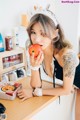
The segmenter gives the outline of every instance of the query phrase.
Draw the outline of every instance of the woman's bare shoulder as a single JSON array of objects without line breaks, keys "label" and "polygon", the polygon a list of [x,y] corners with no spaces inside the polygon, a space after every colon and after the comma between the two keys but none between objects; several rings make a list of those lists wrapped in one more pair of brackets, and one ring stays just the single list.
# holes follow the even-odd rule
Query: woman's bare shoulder
[{"label": "woman's bare shoulder", "polygon": [[69,56],[73,57],[78,58],[78,56],[76,52],[72,49],[67,49],[69,48],[65,49],[64,50],[62,54],[62,58],[64,56]]},{"label": "woman's bare shoulder", "polygon": [[75,65],[76,67],[79,63],[78,55],[76,53],[73,49],[68,49],[64,50],[64,51],[61,57],[61,59],[64,61],[62,62],[67,62],[71,64],[71,63],[75,63]]}]

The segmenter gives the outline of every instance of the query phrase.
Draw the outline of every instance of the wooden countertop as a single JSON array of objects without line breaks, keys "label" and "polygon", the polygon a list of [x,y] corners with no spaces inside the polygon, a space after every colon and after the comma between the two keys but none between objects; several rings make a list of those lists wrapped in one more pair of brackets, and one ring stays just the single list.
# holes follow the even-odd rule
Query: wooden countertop
[{"label": "wooden countertop", "polygon": [[[33,97],[29,99],[22,102],[19,98],[16,98],[16,99],[12,101],[8,100],[0,100],[0,103],[4,104],[5,108],[6,106],[6,112],[4,113],[7,113],[7,120],[28,120],[34,115],[42,109],[47,105],[56,99],[57,99],[57,96],[43,96],[41,97]],[[26,78],[25,78],[19,81],[19,82],[23,84],[24,87],[29,88],[30,88],[29,81],[30,78],[28,77]],[[50,83],[43,81],[42,84],[44,88],[49,88],[53,87],[52,83]]]}]

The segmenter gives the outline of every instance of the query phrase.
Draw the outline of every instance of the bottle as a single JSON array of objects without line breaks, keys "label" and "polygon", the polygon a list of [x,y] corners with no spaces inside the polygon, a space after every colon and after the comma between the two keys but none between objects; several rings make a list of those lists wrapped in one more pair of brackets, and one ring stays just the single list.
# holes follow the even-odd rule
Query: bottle
[{"label": "bottle", "polygon": [[13,41],[14,47],[13,45],[14,49],[19,48],[19,35],[18,31],[19,33],[19,28],[17,27],[16,26],[13,30],[13,34],[14,38]]},{"label": "bottle", "polygon": [[[27,39],[29,39],[28,35],[26,31],[26,28],[22,26],[19,26],[18,36],[19,46],[20,47],[25,48],[26,47],[26,43]],[[24,42],[23,43],[23,41],[24,41]]]},{"label": "bottle", "polygon": [[9,81],[7,74],[4,74],[2,77],[2,83],[8,83]]},{"label": "bottle", "polygon": [[6,50],[9,51],[13,49],[13,41],[12,43],[13,39],[12,41],[13,38],[11,34],[12,33],[7,33],[6,38],[5,36],[5,40]]},{"label": "bottle", "polygon": [[0,52],[3,52],[4,50],[4,44],[3,39],[1,33],[0,34]]},{"label": "bottle", "polygon": [[20,55],[18,54],[16,55],[15,56],[15,64],[19,64],[21,62]]},{"label": "bottle", "polygon": [[16,33],[16,47],[19,47],[18,35],[18,33]]},{"label": "bottle", "polygon": [[9,56],[9,60],[10,66],[13,66],[14,64],[14,56],[12,55],[13,56]]}]

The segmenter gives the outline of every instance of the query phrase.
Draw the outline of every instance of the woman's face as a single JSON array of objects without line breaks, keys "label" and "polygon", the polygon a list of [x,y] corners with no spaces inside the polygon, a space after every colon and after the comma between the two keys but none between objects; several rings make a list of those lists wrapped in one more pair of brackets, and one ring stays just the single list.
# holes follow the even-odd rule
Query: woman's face
[{"label": "woman's face", "polygon": [[53,39],[57,36],[58,32],[56,29],[53,34],[52,31],[50,31],[51,33],[50,32],[51,36],[52,39],[49,38],[45,33],[43,28],[41,24],[42,23],[37,22],[39,23],[34,24],[31,30],[31,37],[30,35],[32,43],[35,44],[40,44],[41,45],[43,50],[46,49],[50,44],[51,46],[51,42],[52,40]]}]

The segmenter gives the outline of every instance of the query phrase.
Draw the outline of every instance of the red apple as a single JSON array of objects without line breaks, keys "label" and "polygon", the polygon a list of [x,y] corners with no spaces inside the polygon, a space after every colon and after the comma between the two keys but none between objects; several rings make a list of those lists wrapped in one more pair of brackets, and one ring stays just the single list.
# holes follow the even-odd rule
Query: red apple
[{"label": "red apple", "polygon": [[40,51],[42,51],[42,49],[40,45],[38,44],[34,44],[30,46],[29,49],[29,53],[31,56],[33,52],[34,53],[34,57],[37,57]]}]

